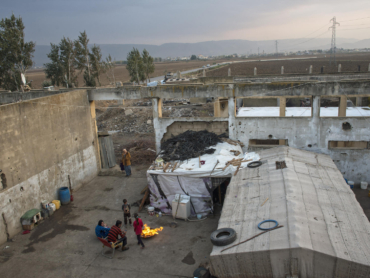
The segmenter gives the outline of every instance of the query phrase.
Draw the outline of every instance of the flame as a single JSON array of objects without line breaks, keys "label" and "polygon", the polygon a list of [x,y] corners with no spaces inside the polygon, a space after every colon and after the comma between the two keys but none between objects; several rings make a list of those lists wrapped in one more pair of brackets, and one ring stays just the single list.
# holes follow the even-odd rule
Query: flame
[{"label": "flame", "polygon": [[158,228],[154,229],[152,229],[148,226],[146,225],[148,224],[144,224],[144,227],[142,231],[141,236],[144,238],[151,237],[158,234],[158,232],[163,230],[163,227]]}]

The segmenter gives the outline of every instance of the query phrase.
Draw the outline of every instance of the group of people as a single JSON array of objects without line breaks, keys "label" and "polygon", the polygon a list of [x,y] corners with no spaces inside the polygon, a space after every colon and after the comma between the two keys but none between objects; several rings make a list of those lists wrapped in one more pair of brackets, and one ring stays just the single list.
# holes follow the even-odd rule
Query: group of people
[{"label": "group of people", "polygon": [[[99,220],[98,224],[95,229],[96,237],[107,239],[106,240],[111,243],[118,243],[122,242],[122,251],[126,251],[130,248],[126,246],[127,244],[127,236],[126,238],[127,231],[121,229],[122,225],[122,221],[117,220],[115,225],[109,228],[104,222],[103,220]],[[142,229],[143,227],[143,223],[136,212],[134,215],[133,227],[137,238],[138,245],[141,245],[141,249],[146,248],[141,238]],[[131,226],[132,225],[131,214],[130,210],[132,208],[125,198],[123,202],[122,208],[124,216],[124,221],[126,227],[128,221]]]}]

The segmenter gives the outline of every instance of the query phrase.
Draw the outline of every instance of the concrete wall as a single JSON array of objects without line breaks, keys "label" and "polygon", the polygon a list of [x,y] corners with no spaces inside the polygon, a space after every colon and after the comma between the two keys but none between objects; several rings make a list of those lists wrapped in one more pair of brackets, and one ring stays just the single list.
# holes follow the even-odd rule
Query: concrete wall
[{"label": "concrete wall", "polygon": [[72,188],[77,189],[83,184],[88,182],[97,175],[100,167],[95,119],[92,117],[86,91],[80,90],[17,103],[0,106],[0,168],[5,175],[7,185],[5,189],[0,189],[0,214],[4,214],[5,222],[0,216],[0,244],[7,240],[6,225],[10,238],[21,231],[20,217],[28,210],[34,208],[39,208],[42,200],[52,201],[58,197],[57,192],[60,187],[69,185],[68,176],[70,176]]}]

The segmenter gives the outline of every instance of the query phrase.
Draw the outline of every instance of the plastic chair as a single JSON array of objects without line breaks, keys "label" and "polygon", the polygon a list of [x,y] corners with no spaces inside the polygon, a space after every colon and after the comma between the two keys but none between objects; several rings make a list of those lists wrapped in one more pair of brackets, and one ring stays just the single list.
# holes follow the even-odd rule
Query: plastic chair
[{"label": "plastic chair", "polygon": [[[102,255],[105,257],[112,259],[113,259],[116,247],[121,247],[122,249],[123,243],[124,242],[121,242],[111,243],[104,239],[100,238],[98,238],[103,245]],[[107,248],[113,249],[113,252],[111,257],[104,254],[104,246],[109,247]]]}]

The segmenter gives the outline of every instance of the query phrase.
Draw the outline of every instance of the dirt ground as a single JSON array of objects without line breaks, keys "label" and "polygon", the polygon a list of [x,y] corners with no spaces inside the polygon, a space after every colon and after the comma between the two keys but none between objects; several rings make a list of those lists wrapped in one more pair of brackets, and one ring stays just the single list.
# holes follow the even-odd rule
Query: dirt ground
[{"label": "dirt ground", "polygon": [[[219,59],[220,60],[198,61],[200,60],[192,61],[166,62],[155,63],[155,72],[149,76],[154,77],[161,76],[165,74],[165,72],[171,72],[175,73],[179,70],[184,71],[204,66],[204,65],[223,62],[233,60]],[[32,89],[40,89],[42,83],[46,78],[43,69],[38,69],[36,70],[29,70],[26,75],[27,81],[32,80]],[[125,65],[117,65],[115,69],[115,81],[129,82],[130,77]],[[104,86],[109,85],[114,80],[109,80],[106,75],[107,74],[102,74],[101,79],[101,85]],[[84,87],[83,75],[79,73],[78,78],[78,86]]]},{"label": "dirt ground", "polygon": [[[200,222],[186,222],[182,220],[176,220],[178,228],[171,228],[170,224],[174,220],[169,216],[156,217],[148,215],[145,209],[139,214],[145,224],[153,228],[164,227],[163,231],[153,238],[143,239],[146,246],[143,250],[139,248],[132,226],[122,227],[127,229],[128,246],[130,250],[124,252],[117,250],[112,260],[101,255],[101,251],[110,256],[111,251],[106,248],[102,249],[102,245],[97,239],[94,231],[98,221],[102,219],[111,227],[117,219],[123,221],[121,206],[124,197],[132,204],[144,196],[139,193],[147,184],[145,171],[148,165],[133,165],[131,178],[125,178],[116,168],[110,172],[114,176],[98,176],[74,193],[74,202],[62,207],[49,218],[40,223],[30,234],[22,235],[21,233],[13,238],[14,242],[8,242],[0,246],[0,272],[2,278],[27,277],[123,277],[137,278],[142,277],[160,278],[181,277],[192,277],[193,271],[202,263],[208,262],[212,247],[209,236],[217,227],[219,216],[219,211],[212,217]],[[138,206],[132,206],[131,213],[137,212]]]},{"label": "dirt ground", "polygon": [[[330,65],[329,60],[329,55],[324,56],[320,55],[317,59],[299,60],[266,61],[249,62],[232,64],[226,67],[222,67],[214,70],[210,70],[207,72],[207,76],[220,77],[227,76],[229,67],[231,70],[231,76],[249,76],[253,75],[255,66],[257,69],[257,75],[268,74],[281,74],[281,66],[284,66],[284,74],[296,74],[298,73],[307,74],[309,70],[309,66],[312,65],[314,74],[320,73],[322,65],[324,68],[324,73],[334,73],[338,72],[338,68],[334,64]],[[337,64],[342,64],[342,72],[358,72],[358,64],[361,67],[360,72],[368,72],[368,68],[370,61],[370,53],[360,53],[358,54],[337,54]],[[298,59],[300,56],[296,56]]]}]

